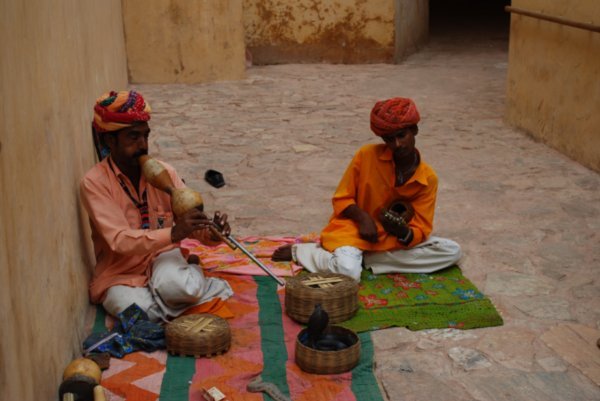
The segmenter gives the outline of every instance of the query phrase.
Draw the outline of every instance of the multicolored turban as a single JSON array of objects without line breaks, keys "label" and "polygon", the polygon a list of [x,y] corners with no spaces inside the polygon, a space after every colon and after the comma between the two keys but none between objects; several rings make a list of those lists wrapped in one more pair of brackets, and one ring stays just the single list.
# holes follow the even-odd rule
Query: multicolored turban
[{"label": "multicolored turban", "polygon": [[415,104],[411,99],[399,97],[377,102],[371,111],[370,120],[371,129],[376,135],[381,136],[394,133],[404,128],[417,124],[420,120],[420,116]]},{"label": "multicolored turban", "polygon": [[144,100],[142,95],[132,90],[133,91],[123,91],[117,92],[113,91],[104,94],[96,100],[94,111],[94,117],[93,126],[97,132],[111,132],[132,126],[138,122],[144,122],[150,120],[151,107]]}]

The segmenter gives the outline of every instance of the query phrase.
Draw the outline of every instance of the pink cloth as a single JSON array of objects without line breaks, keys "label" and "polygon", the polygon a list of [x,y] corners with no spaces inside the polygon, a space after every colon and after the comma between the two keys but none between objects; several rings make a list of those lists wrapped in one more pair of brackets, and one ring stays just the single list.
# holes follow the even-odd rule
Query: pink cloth
[{"label": "pink cloth", "polygon": [[[213,246],[203,245],[198,241],[190,239],[186,239],[181,242],[181,247],[193,254],[199,256],[201,265],[205,270],[232,274],[265,276],[267,274],[253,262],[240,250],[233,250],[223,243]],[[278,276],[293,276],[298,271],[303,268],[295,263],[285,262],[274,262],[270,259],[274,250],[283,245],[305,242],[314,242],[318,240],[318,236],[315,233],[304,237],[255,237],[235,238],[239,242],[265,265],[271,269]]]}]

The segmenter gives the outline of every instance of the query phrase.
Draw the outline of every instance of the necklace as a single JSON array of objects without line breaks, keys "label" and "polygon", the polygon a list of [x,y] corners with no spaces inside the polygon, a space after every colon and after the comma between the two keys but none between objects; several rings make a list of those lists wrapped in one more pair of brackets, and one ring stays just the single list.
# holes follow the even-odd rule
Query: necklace
[{"label": "necklace", "polygon": [[147,197],[147,193],[145,188],[141,196],[142,202],[138,202],[132,195],[127,186],[123,181],[120,176],[117,175],[112,164],[112,160],[109,158],[108,160],[110,168],[117,179],[120,185],[125,192],[136,207],[140,213],[141,217],[141,229],[149,229],[150,227],[148,206]]}]

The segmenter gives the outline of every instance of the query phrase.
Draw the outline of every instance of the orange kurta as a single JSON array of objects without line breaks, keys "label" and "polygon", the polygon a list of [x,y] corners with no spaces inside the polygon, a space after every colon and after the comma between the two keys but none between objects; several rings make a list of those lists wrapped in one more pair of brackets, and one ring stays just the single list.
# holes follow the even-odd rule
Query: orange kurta
[{"label": "orange kurta", "polygon": [[[141,177],[138,191],[134,187],[130,181],[113,162],[114,173],[106,158],[87,172],[81,182],[80,189],[82,202],[90,218],[96,261],[96,265],[89,288],[90,299],[94,303],[102,302],[109,287],[116,285],[126,285],[134,287],[145,286],[151,274],[151,262],[157,254],[178,245],[171,243],[171,230],[173,219],[169,195],[146,183],[145,177]],[[139,194],[146,190],[149,211],[150,229],[141,229],[141,214],[120,185],[118,177],[122,179],[132,195],[140,201]],[[186,186],[174,170],[169,164],[163,163],[177,188]]]},{"label": "orange kurta", "polygon": [[[370,144],[362,147],[358,150],[344,174],[333,197],[333,213],[328,224],[321,233],[321,240],[324,248],[332,252],[340,246],[352,246],[367,251],[387,251],[412,247],[426,240],[432,231],[438,181],[436,174],[430,166],[422,161],[412,177],[403,186],[395,187],[395,170],[391,151],[383,144]],[[383,228],[377,217],[382,207],[387,207],[392,201],[398,199],[412,204],[416,214],[409,224],[413,232],[414,238],[408,246],[402,245],[395,236],[388,234]],[[371,243],[360,238],[356,222],[342,216],[342,212],[353,203],[374,218],[378,232],[378,243]]]}]

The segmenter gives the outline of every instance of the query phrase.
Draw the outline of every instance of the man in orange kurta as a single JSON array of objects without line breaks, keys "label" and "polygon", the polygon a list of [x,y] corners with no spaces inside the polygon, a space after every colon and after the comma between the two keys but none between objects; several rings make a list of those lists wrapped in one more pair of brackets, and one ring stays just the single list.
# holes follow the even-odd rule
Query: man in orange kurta
[{"label": "man in orange kurta", "polygon": [[[371,127],[374,133],[383,139],[384,144],[366,145],[358,150],[344,174],[333,197],[333,213],[328,224],[321,233],[321,244],[301,244],[281,247],[273,255],[274,260],[293,260],[312,272],[333,272],[345,274],[359,281],[363,265],[377,274],[391,272],[416,272],[427,273],[442,269],[455,263],[461,256],[460,246],[453,241],[437,237],[431,237],[438,184],[438,179],[433,169],[421,159],[421,155],[415,147],[415,137],[418,132],[419,113],[413,101],[405,98],[395,98],[376,103],[371,113]],[[409,221],[396,227],[389,227],[380,219],[381,211],[394,201],[400,201],[410,204],[414,210],[414,217]]]},{"label": "man in orange kurta", "polygon": [[[134,302],[146,312],[151,320],[167,320],[181,314],[191,307],[212,300],[229,298],[233,293],[228,283],[221,279],[205,277],[199,266],[186,260],[178,245],[181,240],[193,234],[196,239],[213,244],[208,228],[212,221],[196,208],[179,217],[175,223],[171,205],[170,196],[147,183],[137,159],[148,151],[150,108],[141,95],[134,91],[108,92],[98,99],[95,108],[93,127],[96,133],[109,148],[110,154],[88,171],[81,182],[80,189],[82,202],[90,218],[96,263],[89,289],[90,300],[94,303],[102,303],[107,312],[115,316]],[[168,172],[175,187],[179,188],[185,185],[171,165],[161,162]],[[213,220],[228,231],[227,216],[217,212]]]}]

